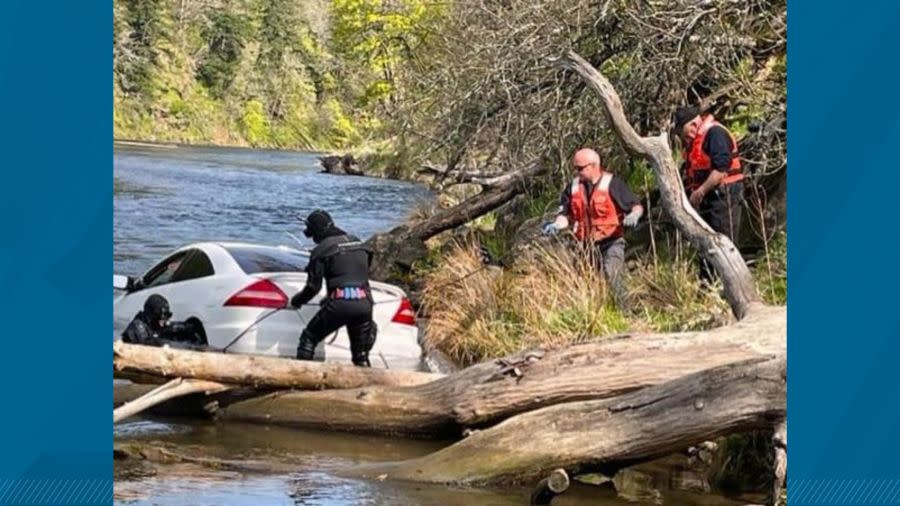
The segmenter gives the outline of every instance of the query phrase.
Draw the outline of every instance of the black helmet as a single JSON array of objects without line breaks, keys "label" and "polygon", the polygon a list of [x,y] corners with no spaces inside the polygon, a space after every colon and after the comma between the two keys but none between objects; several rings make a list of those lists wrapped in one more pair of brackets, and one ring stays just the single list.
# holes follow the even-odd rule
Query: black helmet
[{"label": "black helmet", "polygon": [[681,131],[684,125],[695,118],[700,115],[700,108],[695,106],[689,106],[687,107],[681,107],[677,109],[673,117],[674,131],[676,135],[681,135]]},{"label": "black helmet", "polygon": [[310,213],[308,217],[304,219],[306,227],[303,232],[306,237],[321,237],[326,231],[334,226],[334,223],[330,215],[325,211],[321,209],[317,209]]},{"label": "black helmet", "polygon": [[162,296],[158,294],[154,294],[149,296],[145,302],[143,310],[150,321],[155,323],[161,320],[166,320],[170,319],[172,315],[168,301]]}]

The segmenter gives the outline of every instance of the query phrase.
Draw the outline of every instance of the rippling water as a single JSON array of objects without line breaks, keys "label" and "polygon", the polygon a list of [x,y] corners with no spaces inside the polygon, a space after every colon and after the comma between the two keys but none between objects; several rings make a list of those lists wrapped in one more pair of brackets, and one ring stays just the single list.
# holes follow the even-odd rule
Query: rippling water
[{"label": "rippling water", "polygon": [[327,209],[340,227],[363,238],[401,223],[417,203],[430,197],[428,190],[421,186],[399,181],[321,174],[314,153],[203,147],[174,147],[143,145],[116,145],[114,155],[114,268],[118,273],[134,275],[140,274],[171,250],[189,243],[208,240],[236,240],[269,244],[297,244],[284,233],[291,232],[302,239],[302,225],[297,218],[317,208]]}]

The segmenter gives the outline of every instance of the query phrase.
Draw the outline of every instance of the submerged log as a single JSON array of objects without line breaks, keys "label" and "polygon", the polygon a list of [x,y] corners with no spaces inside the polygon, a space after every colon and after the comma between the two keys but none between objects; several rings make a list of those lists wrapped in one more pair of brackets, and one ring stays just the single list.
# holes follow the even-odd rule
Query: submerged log
[{"label": "submerged log", "polygon": [[114,344],[114,377],[132,378],[134,373],[169,378],[179,377],[202,379],[221,383],[267,389],[319,389],[330,388],[343,389],[371,385],[407,386],[426,383],[442,376],[429,373],[357,367],[342,363],[303,361],[283,358],[195,351],[182,349],[163,348],[130,344],[119,341]]},{"label": "submerged log", "polygon": [[369,477],[386,475],[390,479],[473,485],[506,484],[540,478],[558,467],[574,474],[598,471],[608,475],[620,468],[676,452],[690,445],[729,433],[770,427],[785,416],[786,384],[786,363],[784,354],[766,359],[753,359],[699,372],[672,381],[606,400],[566,403],[522,414],[491,428],[476,432],[456,444],[427,456],[402,462],[361,466],[352,470],[348,474]]},{"label": "submerged log", "polygon": [[531,506],[540,506],[549,505],[556,496],[561,494],[569,488],[570,484],[570,480],[564,469],[556,469],[546,478],[540,481],[530,497],[530,502]]},{"label": "submerged log", "polygon": [[113,455],[114,461],[144,461],[159,464],[176,464],[189,463],[221,470],[230,470],[244,472],[255,472],[268,474],[279,473],[288,473],[296,471],[296,464],[251,460],[245,459],[233,460],[191,455],[159,445],[135,442],[114,444]]}]

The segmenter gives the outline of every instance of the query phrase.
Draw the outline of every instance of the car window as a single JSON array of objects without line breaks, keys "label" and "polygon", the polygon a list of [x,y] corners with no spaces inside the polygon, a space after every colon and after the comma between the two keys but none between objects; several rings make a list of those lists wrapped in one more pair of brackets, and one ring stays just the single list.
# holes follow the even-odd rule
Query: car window
[{"label": "car window", "polygon": [[182,251],[174,254],[164,260],[151,269],[142,279],[142,288],[148,288],[162,285],[171,282],[173,276],[181,266],[188,252]]},{"label": "car window", "polygon": [[307,256],[293,250],[270,247],[252,246],[231,246],[226,248],[244,272],[248,274],[286,272],[303,272],[309,260]]},{"label": "car window", "polygon": [[213,275],[214,271],[212,264],[207,255],[201,250],[194,249],[188,251],[186,256],[181,265],[169,282],[176,282],[200,278]]}]

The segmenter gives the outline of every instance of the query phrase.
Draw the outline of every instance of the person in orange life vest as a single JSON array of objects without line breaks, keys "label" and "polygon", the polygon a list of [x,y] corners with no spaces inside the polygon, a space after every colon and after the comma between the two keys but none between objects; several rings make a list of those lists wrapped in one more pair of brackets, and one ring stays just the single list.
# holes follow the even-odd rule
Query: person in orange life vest
[{"label": "person in orange life vest", "polygon": [[621,281],[620,273],[624,264],[625,250],[624,227],[635,227],[643,214],[643,207],[624,181],[602,168],[599,154],[590,148],[576,151],[572,161],[576,176],[563,192],[558,213],[554,221],[544,225],[544,234],[553,235],[570,226],[576,238],[593,246],[598,267],[602,269],[613,290],[614,299],[620,304],[624,303],[625,291]]},{"label": "person in orange life vest", "polygon": [[675,132],[681,136],[685,146],[683,172],[690,201],[712,228],[728,236],[734,241],[737,237],[740,229],[743,198],[743,174],[736,141],[731,133],[710,114],[701,115],[697,107],[684,107],[675,112]]},{"label": "person in orange life vest", "polygon": [[[737,240],[740,230],[744,197],[743,174],[736,141],[731,133],[710,114],[701,114],[698,107],[682,107],[675,112],[675,132],[683,139],[684,153],[683,175],[690,202],[698,211],[701,217],[716,231],[729,237],[733,243]],[[701,262],[701,274],[704,279],[712,280],[712,273],[708,264]]]}]

